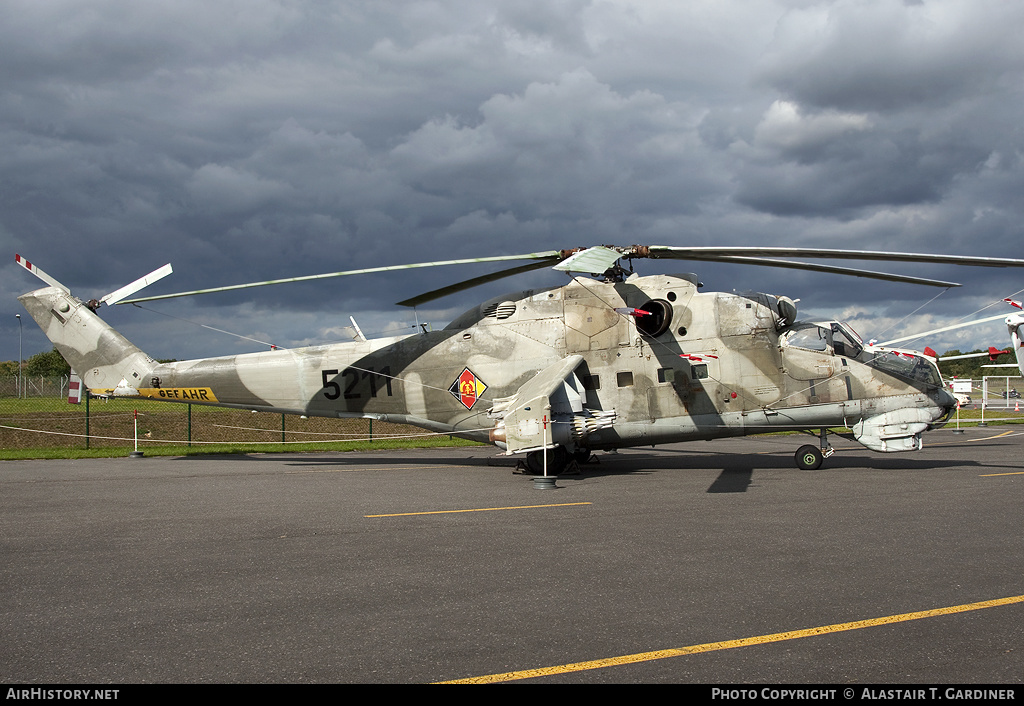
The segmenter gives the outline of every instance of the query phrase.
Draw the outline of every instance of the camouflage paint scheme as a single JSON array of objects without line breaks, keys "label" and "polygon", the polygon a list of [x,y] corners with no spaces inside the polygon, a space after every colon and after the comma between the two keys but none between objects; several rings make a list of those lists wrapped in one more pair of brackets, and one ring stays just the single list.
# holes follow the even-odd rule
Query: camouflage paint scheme
[{"label": "camouflage paint scheme", "polygon": [[700,293],[694,275],[630,276],[621,282],[576,278],[567,286],[534,290],[492,299],[464,313],[441,331],[399,337],[161,364],[154,361],[101,320],[87,305],[57,286],[25,294],[19,299],[92,392],[314,416],[375,418],[493,442],[512,453],[554,449],[586,454],[593,450],[742,435],[784,429],[816,430],[834,426],[848,426],[860,442],[877,452],[920,449],[920,433],[947,420],[956,400],[945,390],[934,360],[916,352],[867,347],[842,323],[795,324],[796,308],[790,300],[769,294]]}]

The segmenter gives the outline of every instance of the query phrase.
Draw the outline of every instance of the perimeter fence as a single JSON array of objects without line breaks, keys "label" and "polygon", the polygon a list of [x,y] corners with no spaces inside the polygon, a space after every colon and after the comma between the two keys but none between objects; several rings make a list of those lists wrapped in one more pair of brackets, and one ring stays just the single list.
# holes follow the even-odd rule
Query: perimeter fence
[{"label": "perimeter fence", "polygon": [[294,450],[341,450],[359,448],[387,448],[468,443],[445,434],[431,434],[419,428],[367,419],[343,419],[311,417],[148,400],[141,398],[83,398],[79,404],[68,404],[68,378],[25,378],[19,392],[17,376],[2,376],[0,380],[0,451],[45,450],[51,455],[58,450],[124,449],[126,453],[135,447],[137,429],[138,449],[144,451],[172,447],[176,450],[248,452]]},{"label": "perimeter fence", "polygon": [[[966,385],[970,384],[970,392],[958,394],[963,407],[975,409],[982,408],[996,410],[1002,409],[1020,411],[1024,408],[1024,399],[1020,396],[1024,391],[1024,380],[1019,376],[1003,376],[986,376],[981,379],[952,379],[947,381],[952,386],[954,393],[959,392],[961,384],[966,390]],[[969,396],[964,400],[964,394]]]},{"label": "perimeter fence", "polygon": [[[62,450],[124,449],[126,453],[136,447],[143,451],[163,448],[174,453],[209,451],[234,452],[335,450],[447,445],[469,443],[445,434],[432,434],[419,428],[373,420],[312,417],[154,401],[141,398],[83,398],[79,404],[68,404],[68,377],[26,377],[19,382],[17,376],[0,376],[0,451],[13,452],[39,450],[53,456]],[[989,376],[979,380],[957,382],[971,384],[970,398],[961,400],[966,422],[980,414],[980,421],[1017,421],[1024,410],[1024,401],[1017,392],[1024,391],[1024,380],[1016,376]]]}]

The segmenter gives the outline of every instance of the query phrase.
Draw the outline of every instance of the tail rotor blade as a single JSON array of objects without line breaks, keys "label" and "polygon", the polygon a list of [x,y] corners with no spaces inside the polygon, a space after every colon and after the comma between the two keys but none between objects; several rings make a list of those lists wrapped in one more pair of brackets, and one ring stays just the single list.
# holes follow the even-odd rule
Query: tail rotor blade
[{"label": "tail rotor blade", "polygon": [[64,291],[68,294],[71,294],[71,290],[61,283],[44,272],[39,268],[18,254],[16,254],[16,262],[43,281],[50,285],[58,288]]},{"label": "tail rotor blade", "polygon": [[160,268],[102,297],[99,301],[111,305],[115,304],[134,293],[172,273],[173,272],[170,262]]}]

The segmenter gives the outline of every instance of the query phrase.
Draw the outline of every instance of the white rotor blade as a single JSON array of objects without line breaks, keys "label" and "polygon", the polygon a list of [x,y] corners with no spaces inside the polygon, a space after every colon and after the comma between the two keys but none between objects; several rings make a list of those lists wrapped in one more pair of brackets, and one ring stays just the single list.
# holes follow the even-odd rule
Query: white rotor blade
[{"label": "white rotor blade", "polygon": [[35,265],[25,259],[16,253],[16,262],[33,274],[48,284],[61,289],[71,295],[71,290],[67,287],[44,272]]},{"label": "white rotor blade", "polygon": [[997,315],[964,323],[957,324],[945,327],[890,340],[876,345],[884,347],[888,347],[896,343],[919,338],[944,332],[960,328],[976,325],[996,320],[1005,319],[1008,314]]},{"label": "white rotor blade", "polygon": [[163,278],[172,273],[172,268],[170,262],[160,268],[104,296],[99,300],[109,305],[115,304],[126,297]]},{"label": "white rotor blade", "polygon": [[996,267],[1024,267],[1024,260],[1020,259],[954,255],[905,253],[885,251],[866,251],[811,248],[765,247],[736,246],[730,247],[704,246],[694,247],[658,246],[647,246],[650,257],[684,259],[691,258],[708,260],[720,258],[745,257],[794,257],[828,259],[874,260],[898,262],[915,262]]},{"label": "white rotor blade", "polygon": [[580,251],[563,260],[552,267],[552,269],[569,272],[603,273],[614,265],[619,259],[623,257],[621,253],[602,246],[595,246]]},{"label": "white rotor blade", "polygon": [[472,258],[377,267],[263,281],[154,296],[121,301],[121,304],[133,303],[228,291],[279,284],[354,275],[447,265],[529,259],[542,260],[558,259],[560,255],[558,250],[520,255]]}]

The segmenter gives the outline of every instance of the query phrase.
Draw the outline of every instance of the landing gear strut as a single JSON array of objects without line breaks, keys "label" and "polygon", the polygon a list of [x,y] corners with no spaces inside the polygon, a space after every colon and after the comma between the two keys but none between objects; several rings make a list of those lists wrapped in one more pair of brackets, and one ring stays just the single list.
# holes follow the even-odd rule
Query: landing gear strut
[{"label": "landing gear strut", "polygon": [[805,445],[799,448],[795,456],[796,466],[803,470],[816,470],[821,467],[825,458],[829,457],[835,452],[827,440],[827,430],[823,428],[819,431],[820,443],[820,448],[812,445]]}]

